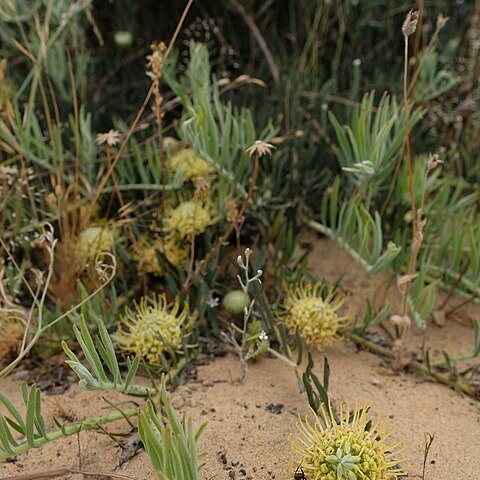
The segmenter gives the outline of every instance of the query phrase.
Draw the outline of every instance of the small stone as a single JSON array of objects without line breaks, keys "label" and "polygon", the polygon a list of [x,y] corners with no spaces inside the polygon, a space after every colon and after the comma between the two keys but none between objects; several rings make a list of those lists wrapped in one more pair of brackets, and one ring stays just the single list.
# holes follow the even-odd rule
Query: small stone
[{"label": "small stone", "polygon": [[181,397],[177,396],[172,399],[172,404],[175,409],[181,409],[185,404],[185,400]]},{"label": "small stone", "polygon": [[264,408],[271,413],[278,415],[282,414],[282,413],[284,409],[284,404],[276,404],[270,403]]},{"label": "small stone", "polygon": [[226,465],[228,462],[226,454],[224,452],[220,452],[218,456],[219,459],[222,464]]},{"label": "small stone", "polygon": [[438,326],[439,327],[444,327],[446,323],[446,316],[445,311],[441,310],[434,310],[432,315],[434,324]]}]

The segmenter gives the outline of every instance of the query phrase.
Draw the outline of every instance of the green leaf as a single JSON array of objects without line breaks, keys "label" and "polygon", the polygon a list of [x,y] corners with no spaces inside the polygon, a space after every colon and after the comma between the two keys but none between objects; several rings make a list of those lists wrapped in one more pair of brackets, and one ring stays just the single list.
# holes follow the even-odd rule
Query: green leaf
[{"label": "green leaf", "polygon": [[139,357],[135,357],[132,363],[131,361],[131,364],[129,359],[129,366],[126,378],[125,379],[124,385],[125,391],[127,391],[128,393],[129,388],[133,381],[140,364],[140,359]]},{"label": "green leaf", "polygon": [[80,318],[80,331],[76,325],[74,325],[74,331],[77,339],[85,355],[87,361],[99,380],[104,383],[108,383],[109,381],[104,369],[99,355],[95,347],[83,315]]},{"label": "green leaf", "polygon": [[35,439],[35,424],[36,402],[36,387],[33,385],[30,389],[27,400],[26,404],[27,408],[26,419],[26,439],[29,445],[33,448],[36,446]]},{"label": "green leaf", "polygon": [[0,390],[0,401],[14,418],[16,421],[16,423],[20,429],[19,432],[24,435],[26,434],[26,427],[23,421],[22,417],[19,412],[3,391]]}]

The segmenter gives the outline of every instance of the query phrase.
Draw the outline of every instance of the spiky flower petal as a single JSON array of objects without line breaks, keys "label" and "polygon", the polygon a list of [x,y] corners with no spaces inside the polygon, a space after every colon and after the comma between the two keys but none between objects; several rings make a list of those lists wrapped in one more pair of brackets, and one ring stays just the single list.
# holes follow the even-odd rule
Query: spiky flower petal
[{"label": "spiky flower petal", "polygon": [[297,454],[296,465],[301,464],[307,478],[313,480],[395,480],[399,477],[407,474],[403,468],[399,466],[399,461],[396,456],[403,450],[400,443],[388,441],[393,431],[387,429],[385,423],[379,418],[373,419],[370,424],[368,417],[369,407],[356,408],[353,414],[349,411],[348,404],[341,404],[338,419],[334,414],[331,405],[326,406],[322,404],[318,415],[313,412],[313,423],[306,419],[297,424],[299,435],[293,442],[293,449]]},{"label": "spiky flower petal", "polygon": [[175,238],[176,237],[171,237],[167,239],[156,239],[156,245],[159,250],[173,266],[180,267],[184,265],[188,256],[189,252],[189,246],[184,240]]},{"label": "spiky flower petal", "polygon": [[122,350],[144,358],[152,365],[162,364],[166,356],[172,355],[181,349],[186,332],[185,322],[188,314],[188,306],[180,307],[180,299],[176,297],[173,306],[169,309],[165,293],[154,298],[142,297],[139,303],[135,305],[134,311],[128,308],[120,321],[128,330],[124,330],[120,324],[115,339]]},{"label": "spiky flower petal", "polygon": [[209,178],[214,174],[215,170],[211,164],[199,156],[191,149],[182,149],[168,159],[168,164],[170,169],[175,172],[178,170],[182,171],[185,179],[194,181],[200,177]]},{"label": "spiky flower petal", "polygon": [[305,280],[289,289],[283,304],[283,311],[279,317],[287,326],[292,335],[300,328],[300,333],[307,345],[324,349],[331,345],[341,329],[347,325],[351,319],[349,314],[342,316],[337,313],[344,303],[346,298],[342,293],[332,287],[328,287],[320,282],[313,284]]},{"label": "spiky flower petal", "polygon": [[143,237],[134,245],[132,257],[138,262],[138,271],[145,273],[152,273],[158,276],[163,276],[165,272],[159,260],[158,255],[163,254],[170,264],[176,267],[180,267],[184,265],[188,256],[189,251],[189,247],[187,243],[174,237],[167,238],[163,237],[157,237],[151,242],[147,237]]},{"label": "spiky flower petal", "polygon": [[148,238],[143,237],[133,245],[132,258],[138,262],[138,271],[145,274],[148,273],[152,273],[158,276],[162,276],[165,273],[159,261],[158,256],[159,251],[154,243],[149,242]]}]

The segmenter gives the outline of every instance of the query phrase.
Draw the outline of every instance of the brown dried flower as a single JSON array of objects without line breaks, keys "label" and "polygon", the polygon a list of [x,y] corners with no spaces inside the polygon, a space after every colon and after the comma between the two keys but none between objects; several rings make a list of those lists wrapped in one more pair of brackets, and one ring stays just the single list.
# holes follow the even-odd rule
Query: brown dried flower
[{"label": "brown dried flower", "polygon": [[165,58],[165,52],[167,48],[164,42],[158,43],[152,43],[151,47],[152,53],[147,56],[148,63],[147,65],[151,70],[147,73],[152,79],[157,80],[161,78],[163,70]]},{"label": "brown dried flower", "polygon": [[449,19],[449,17],[445,17],[443,14],[439,14],[437,18],[437,20],[436,27],[439,31],[444,28]]},{"label": "brown dried flower", "polygon": [[445,163],[439,158],[438,154],[430,154],[428,159],[427,166],[427,172],[429,172],[433,170],[438,166],[443,163]]},{"label": "brown dried flower", "polygon": [[231,223],[236,223],[238,220],[238,216],[239,212],[238,211],[238,207],[235,200],[233,199],[229,199],[231,200],[228,200],[226,208],[227,212],[227,220]]},{"label": "brown dried flower", "polygon": [[246,149],[246,153],[251,157],[255,154],[259,155],[260,157],[267,154],[267,155],[271,155],[272,149],[273,149],[277,148],[271,144],[259,140],[255,141],[253,145]]},{"label": "brown dried flower", "polygon": [[210,182],[208,181],[203,177],[198,177],[195,181],[195,191],[194,195],[197,199],[201,199],[205,200],[208,199],[211,186]]},{"label": "brown dried flower", "polygon": [[98,146],[105,144],[106,144],[111,147],[114,146],[119,143],[121,139],[121,135],[118,131],[111,129],[109,132],[97,134],[96,136],[96,140],[95,141]]},{"label": "brown dried flower", "polygon": [[416,30],[419,17],[419,12],[417,11],[410,10],[407,15],[405,20],[402,26],[402,32],[405,38],[406,38],[415,32]]}]

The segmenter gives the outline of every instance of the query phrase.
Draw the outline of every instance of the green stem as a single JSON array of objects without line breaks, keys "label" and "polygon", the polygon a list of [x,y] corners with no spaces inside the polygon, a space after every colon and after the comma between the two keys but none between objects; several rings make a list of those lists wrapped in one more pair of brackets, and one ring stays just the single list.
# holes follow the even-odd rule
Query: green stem
[{"label": "green stem", "polygon": [[[179,188],[175,185],[148,184],[128,184],[124,185],[118,185],[118,188],[118,190],[123,191],[169,191],[176,190]],[[116,189],[117,187],[113,186],[105,186],[101,193],[104,194],[110,193]]]},{"label": "green stem", "polygon": [[281,354],[275,350],[270,347],[269,347],[267,351],[272,355],[283,362],[290,367],[297,369],[298,365],[285,356]]},{"label": "green stem", "polygon": [[[478,355],[474,354],[465,354],[467,355],[462,355],[449,357],[449,359],[452,363],[461,362],[462,362],[474,359],[478,357]],[[445,366],[446,364],[445,360],[439,360],[435,361],[429,363],[431,367],[436,367]]]},{"label": "green stem", "polygon": [[[27,355],[35,345],[42,334],[51,327],[89,301],[104,288],[105,288],[114,276],[115,270],[112,275],[93,292],[88,297],[84,299],[64,313],[46,325],[42,325],[43,319],[43,307],[45,300],[45,296],[48,289],[53,272],[53,268],[51,266],[50,268],[44,288],[44,293],[40,301],[35,298],[35,301],[38,305],[38,322],[35,333],[30,341],[27,345],[23,346],[16,358],[8,365],[0,371],[0,379],[6,377]],[[52,253],[50,265],[53,265],[54,258]]]},{"label": "green stem", "polygon": [[[126,411],[116,411],[107,415],[97,417],[93,417],[67,425],[62,429],[57,430],[49,434],[43,438],[36,439],[34,448],[41,447],[46,444],[64,437],[71,436],[81,431],[88,430],[100,425],[127,418],[138,415],[140,409],[136,408],[133,408]],[[32,448],[27,442],[26,442],[12,448],[15,456],[16,455],[23,453]],[[12,454],[3,450],[0,454],[0,461],[12,456]]]},{"label": "green stem", "polygon": [[288,358],[270,347],[266,350],[272,355],[278,359],[282,361],[288,366],[294,369],[295,374],[297,381],[300,393],[304,393],[305,389],[303,382],[302,375],[299,370],[299,365],[292,361]]}]

